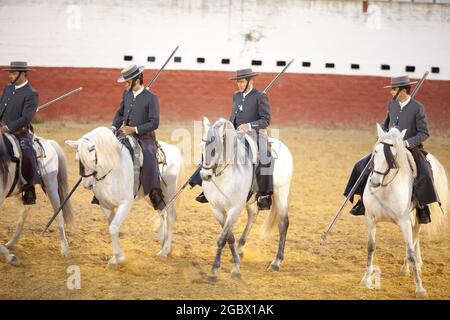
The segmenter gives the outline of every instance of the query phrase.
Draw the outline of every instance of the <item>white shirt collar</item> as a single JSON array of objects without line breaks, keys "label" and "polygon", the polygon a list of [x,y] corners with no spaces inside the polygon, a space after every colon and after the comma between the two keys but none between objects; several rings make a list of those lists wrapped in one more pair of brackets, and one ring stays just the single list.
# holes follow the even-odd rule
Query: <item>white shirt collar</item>
[{"label": "white shirt collar", "polygon": [[243,97],[245,98],[247,94],[248,95],[253,89],[253,86],[249,86],[249,88],[248,88],[246,93],[243,93]]},{"label": "white shirt collar", "polygon": [[410,102],[411,98],[412,97],[408,96],[407,100],[403,101],[405,102],[400,102],[399,100],[399,102],[401,109],[402,109]]},{"label": "white shirt collar", "polygon": [[19,89],[23,87],[27,84],[28,84],[28,81],[26,81],[20,85],[15,85],[15,90]]},{"label": "white shirt collar", "polygon": [[136,98],[139,94],[143,92],[145,88],[146,87],[142,86],[140,87],[142,88],[136,91],[133,91],[134,98]]}]

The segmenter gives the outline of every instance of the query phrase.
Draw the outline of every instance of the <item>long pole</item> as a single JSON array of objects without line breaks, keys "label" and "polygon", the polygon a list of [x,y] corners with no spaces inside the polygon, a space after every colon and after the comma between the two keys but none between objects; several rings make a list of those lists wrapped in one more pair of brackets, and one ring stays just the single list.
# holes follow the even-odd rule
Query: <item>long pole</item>
[{"label": "long pole", "polygon": [[277,83],[282,74],[284,74],[287,69],[294,61],[294,59],[291,59],[291,60],[283,69],[269,84],[263,91],[265,93],[267,93],[270,88]]},{"label": "long pole", "polygon": [[173,51],[169,57],[163,65],[156,74],[151,80],[147,86],[146,88],[149,89],[157,79],[162,71],[169,62],[176,52],[178,50],[179,46],[178,44],[177,46]]},{"label": "long pole", "polygon": [[64,200],[63,202],[58,209],[54,214],[47,224],[43,232],[44,233],[46,232],[52,223],[58,215],[74,192],[78,187],[82,180],[82,177],[80,177],[78,181]]},{"label": "long pole", "polygon": [[52,104],[57,102],[73,94],[82,90],[84,88],[80,87],[67,93],[61,96],[46,103],[42,105],[37,108],[37,112],[51,105]]}]

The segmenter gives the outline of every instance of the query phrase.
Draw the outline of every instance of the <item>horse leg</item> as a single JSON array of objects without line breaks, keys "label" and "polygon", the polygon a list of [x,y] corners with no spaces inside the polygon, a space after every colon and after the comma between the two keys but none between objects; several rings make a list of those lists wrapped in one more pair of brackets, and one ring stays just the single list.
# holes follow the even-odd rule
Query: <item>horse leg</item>
[{"label": "horse leg", "polygon": [[418,264],[415,251],[414,250],[413,234],[411,222],[409,218],[399,222],[399,226],[403,233],[406,245],[407,257],[409,262],[412,267],[413,271],[414,279],[416,287],[416,297],[421,298],[427,298],[427,293],[425,289],[422,284],[422,282],[418,268]]},{"label": "horse leg", "polygon": [[[280,264],[284,257],[285,244],[287,235],[287,231],[289,226],[288,211],[288,205],[287,194],[286,199],[280,199],[274,196],[274,206],[273,210],[276,210],[276,213],[279,217],[279,221],[278,225],[279,229],[279,245],[277,254],[275,258],[271,263],[268,269],[270,271],[280,271]],[[280,200],[285,200],[281,202]]]},{"label": "horse leg", "polygon": [[217,250],[215,259],[212,266],[210,274],[208,276],[209,281],[214,282],[217,280],[217,275],[219,267],[220,269],[221,256],[223,248],[225,245],[229,235],[228,235],[241,211],[233,207],[227,214],[226,214],[218,209],[213,208],[213,212],[215,216],[219,222],[222,226],[222,230],[219,236],[217,243]]},{"label": "horse leg", "polygon": [[[365,273],[360,283],[370,289],[376,288],[379,286],[373,286],[372,281],[372,275],[375,270],[373,263],[373,259],[376,247],[376,243],[375,239],[376,233],[376,225],[374,221],[366,214],[366,223],[368,230],[368,248],[367,263]],[[378,267],[377,270],[379,272]]]},{"label": "horse leg", "polygon": [[415,252],[417,260],[417,268],[419,273],[421,273],[422,269],[423,261],[421,256],[419,232],[420,232],[421,225],[418,222],[414,225],[413,230],[413,240]]},{"label": "horse leg", "polygon": [[121,225],[127,216],[132,205],[132,201],[126,202],[122,204],[117,208],[116,213],[113,218],[109,226],[109,230],[112,242],[113,248],[113,254],[112,258],[108,261],[108,266],[113,268],[117,266],[117,264],[121,264],[125,262],[125,256],[121,250],[119,242],[119,234]]},{"label": "horse leg", "polygon": [[161,257],[166,257],[171,251],[171,245],[176,217],[176,210],[174,205],[171,208],[160,214],[161,223],[160,224],[160,233],[162,233],[162,249],[157,255]]},{"label": "horse leg", "polygon": [[[54,212],[60,207],[60,200],[58,191],[57,178],[56,172],[53,174],[49,174],[44,177],[44,182],[47,189],[47,194],[52,205]],[[61,254],[63,257],[67,257],[69,253],[69,247],[65,232],[64,219],[63,215],[61,212],[57,217],[58,229],[60,238],[61,248]]]},{"label": "horse leg", "polygon": [[255,201],[254,203],[251,204],[247,204],[246,208],[247,210],[248,218],[247,223],[243,232],[239,240],[238,245],[236,249],[238,254],[242,258],[244,253],[243,249],[245,244],[247,240],[247,238],[253,225],[256,220],[258,213],[257,205]]},{"label": "horse leg", "polygon": [[[417,267],[419,272],[421,272],[421,267],[423,263],[422,261],[420,248],[419,235],[421,225],[416,221],[416,222],[412,230],[413,241],[415,253],[416,253],[417,261]],[[402,266],[400,274],[403,275],[409,275],[409,268],[408,253],[406,249],[406,253],[403,265]]]},{"label": "horse leg", "polygon": [[0,253],[3,254],[6,260],[6,262],[14,266],[18,265],[18,261],[15,255],[11,254],[10,253],[8,249],[5,246],[1,245],[0,246]]},{"label": "horse leg", "polygon": [[101,207],[102,212],[103,212],[106,217],[108,221],[108,226],[110,226],[115,216],[114,211],[107,208]]},{"label": "horse leg", "polygon": [[235,247],[235,238],[233,234],[234,233],[230,231],[228,235],[228,242],[233,259],[234,266],[233,267],[231,274],[231,278],[234,279],[239,279],[241,278],[240,269],[240,258]]},{"label": "horse leg", "polygon": [[18,196],[18,207],[17,207],[19,219],[18,220],[15,231],[12,237],[5,246],[9,249],[12,249],[19,239],[22,232],[25,221],[28,215],[29,211],[27,206],[23,205],[20,199],[20,196]]}]

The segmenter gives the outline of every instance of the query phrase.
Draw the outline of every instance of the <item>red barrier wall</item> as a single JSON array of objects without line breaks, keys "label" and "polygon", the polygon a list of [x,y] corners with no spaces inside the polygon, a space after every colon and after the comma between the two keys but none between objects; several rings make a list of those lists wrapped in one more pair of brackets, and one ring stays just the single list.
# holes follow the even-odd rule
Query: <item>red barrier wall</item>
[{"label": "red barrier wall", "polygon": [[[365,128],[370,127],[383,120],[390,97],[388,89],[382,89],[389,82],[388,78],[364,76],[326,75],[312,74],[285,74],[279,83],[269,92],[272,114],[272,125],[278,127],[287,124],[299,124],[335,128]],[[98,120],[112,119],[120,101],[123,88],[122,84],[115,83],[120,71],[116,69],[77,68],[38,68],[29,74],[30,83],[40,94],[40,105],[77,87],[83,86],[82,91],[39,112],[36,117],[41,120],[50,119]],[[173,71],[167,70],[162,73],[152,89],[159,97],[161,109],[161,123],[168,121],[184,121],[199,120],[205,115],[212,121],[219,117],[228,117],[231,109],[231,97],[236,88],[235,82],[228,80],[233,74],[229,72],[197,71]],[[427,108],[431,131],[448,131],[450,127],[450,81],[437,81],[427,80],[416,97]],[[254,79],[256,86],[262,90],[273,78],[275,74],[263,74]],[[146,83],[155,74],[156,70],[146,70],[144,74]]]}]

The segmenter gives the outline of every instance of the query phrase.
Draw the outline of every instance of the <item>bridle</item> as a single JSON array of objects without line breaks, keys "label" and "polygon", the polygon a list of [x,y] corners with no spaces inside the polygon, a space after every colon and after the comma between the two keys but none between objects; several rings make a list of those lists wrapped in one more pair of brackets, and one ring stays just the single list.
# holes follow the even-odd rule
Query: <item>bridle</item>
[{"label": "bridle", "polygon": [[[86,174],[85,169],[85,167],[80,158],[79,162],[79,166],[80,176],[84,178],[93,177],[96,181],[100,181],[105,179],[108,174],[113,170],[111,169],[103,176],[99,178],[97,177],[98,173],[97,170],[93,170],[93,172],[89,174]],[[91,146],[88,150],[90,152],[94,152],[95,161],[94,159],[95,166],[97,166],[98,161],[97,152],[95,148],[95,145]],[[82,138],[92,143],[93,143],[90,139],[86,138]]]},{"label": "bridle", "polygon": [[[225,170],[230,164],[228,161],[219,172],[218,170],[219,166],[219,158],[221,154],[226,154],[226,145],[224,139],[223,145],[216,142],[220,140],[218,129],[214,127],[211,127],[208,132],[207,139],[201,139],[205,144],[205,152],[206,154],[206,148],[213,143],[216,143],[216,145],[213,150],[214,150],[215,154],[210,162],[206,164],[207,158],[206,160],[206,155],[204,155],[202,163],[202,168],[206,170],[212,170],[213,175],[216,177],[222,175]],[[211,130],[213,133],[211,134]]]},{"label": "bridle", "polygon": [[[394,159],[394,157],[390,149],[394,145],[389,143],[381,141],[380,143],[384,145],[383,149],[385,158],[388,164],[388,168],[383,172],[378,171],[376,170],[372,167],[370,171],[373,173],[379,174],[383,177],[383,181],[380,186],[385,187],[389,185],[395,178],[398,173],[399,170],[397,162],[397,154]],[[384,178],[389,174],[392,169],[396,170],[394,175],[391,180],[387,183],[384,183]]]}]

